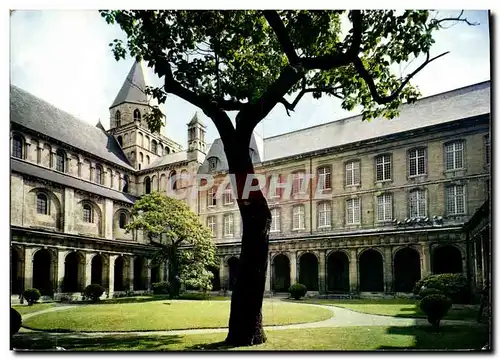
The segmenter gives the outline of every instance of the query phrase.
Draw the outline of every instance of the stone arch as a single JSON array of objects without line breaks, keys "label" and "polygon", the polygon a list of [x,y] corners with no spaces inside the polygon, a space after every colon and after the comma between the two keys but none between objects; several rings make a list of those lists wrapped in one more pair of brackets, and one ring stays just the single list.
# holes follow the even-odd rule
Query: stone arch
[{"label": "stone arch", "polygon": [[169,182],[168,189],[171,190],[176,190],[178,186],[178,183],[177,174],[175,170],[172,170],[169,175]]},{"label": "stone arch", "polygon": [[343,251],[333,251],[329,253],[327,260],[327,290],[334,292],[349,292],[350,288],[349,279],[349,258],[347,254]]},{"label": "stone arch", "polygon": [[38,289],[42,295],[52,296],[54,288],[53,278],[54,272],[54,262],[55,258],[53,252],[47,249],[39,248],[33,255],[32,262],[33,268],[32,273],[33,278],[32,287]]},{"label": "stone arch", "polygon": [[127,261],[123,256],[119,256],[115,259],[114,268],[114,286],[113,290],[116,291],[122,291],[126,290],[126,271],[128,267]]},{"label": "stone arch", "polygon": [[151,178],[151,182],[152,190],[153,192],[158,191],[158,177],[155,175],[154,174]]},{"label": "stone arch", "polygon": [[411,247],[406,247],[398,249],[394,254],[394,284],[396,292],[412,292],[414,285],[421,277],[420,255],[418,251]]},{"label": "stone arch", "polygon": [[122,192],[126,193],[130,192],[129,191],[130,180],[128,175],[124,175],[123,177],[123,181]]},{"label": "stone arch", "polygon": [[36,203],[38,194],[42,194],[46,196],[47,200],[47,214],[52,218],[53,222],[53,226],[59,230],[62,230],[62,223],[61,219],[62,215],[61,208],[61,203],[59,199],[53,192],[48,189],[40,187],[38,187],[29,191],[30,202],[34,205],[27,207],[33,209],[36,214]]},{"label": "stone arch", "polygon": [[167,177],[165,173],[162,173],[160,176],[160,191],[166,191],[167,189]]},{"label": "stone arch", "polygon": [[126,145],[128,145],[129,141],[129,135],[130,134],[126,133],[123,136],[123,143]]},{"label": "stone arch", "polygon": [[147,273],[147,268],[146,259],[142,256],[136,256],[134,259],[134,264],[133,268],[134,272],[134,290],[146,290],[147,285],[146,281]]},{"label": "stone arch", "polygon": [[160,142],[158,145],[158,155],[163,156],[164,154],[163,150],[164,148],[162,143]]},{"label": "stone arch", "polygon": [[359,261],[360,291],[380,292],[384,292],[384,285],[383,256],[378,250],[371,248],[362,251],[359,256]]},{"label": "stone arch", "polygon": [[231,257],[227,259],[227,264],[229,269],[228,288],[231,292],[233,290],[235,285],[239,270],[239,262],[240,262],[239,258],[235,256],[231,256]]},{"label": "stone arch", "polygon": [[11,138],[12,146],[11,144],[12,156],[17,158],[24,159],[26,158],[26,145],[25,147],[26,142],[25,138],[22,134],[17,132],[13,132]]},{"label": "stone arch", "polygon": [[83,290],[85,282],[85,258],[84,254],[78,251],[73,251],[66,255],[64,267],[64,273],[63,292],[80,292]]},{"label": "stone arch", "polygon": [[300,283],[306,286],[308,291],[318,291],[319,287],[318,281],[319,283],[318,269],[319,271],[318,260],[316,254],[309,252],[305,252],[300,256],[299,261],[299,283]]},{"label": "stone arch", "polygon": [[432,271],[434,274],[449,273],[463,273],[463,266],[462,261],[463,255],[461,249],[455,246],[450,244],[445,244],[447,245],[442,245],[435,248],[432,253]]},{"label": "stone arch", "polygon": [[91,262],[91,284],[98,284],[104,286],[105,278],[105,260],[102,254],[96,254],[92,257]]},{"label": "stone arch", "polygon": [[84,206],[90,206],[91,210],[91,222],[89,223],[95,224],[98,236],[103,236],[103,222],[102,211],[100,207],[97,203],[89,199],[85,199],[78,202],[79,207],[78,214],[79,223],[83,223],[88,224],[84,220]]},{"label": "stone arch", "polygon": [[144,194],[150,194],[151,192],[151,180],[149,176],[148,176],[144,178]]},{"label": "stone arch", "polygon": [[142,147],[144,147],[144,137],[142,133],[140,132],[138,132],[138,144],[136,144]]},{"label": "stone arch", "polygon": [[13,246],[11,249],[11,259],[10,257],[11,265],[10,271],[11,281],[11,294],[21,294],[23,290],[23,279],[22,256],[22,252],[17,248]]},{"label": "stone arch", "polygon": [[272,266],[272,290],[278,292],[288,292],[290,285],[290,259],[285,253],[279,253],[274,255],[271,262]]},{"label": "stone arch", "polygon": [[147,135],[145,135],[144,138],[144,148],[148,150],[150,149],[150,137]]}]

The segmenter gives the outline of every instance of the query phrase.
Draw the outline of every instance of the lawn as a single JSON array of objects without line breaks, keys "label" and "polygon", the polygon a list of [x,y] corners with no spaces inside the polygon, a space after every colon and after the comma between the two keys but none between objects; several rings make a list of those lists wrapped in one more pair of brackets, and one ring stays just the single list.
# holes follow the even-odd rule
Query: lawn
[{"label": "lawn", "polygon": [[[420,309],[418,305],[418,300],[406,299],[349,299],[345,300],[325,299],[304,299],[296,302],[329,305],[333,305],[364,313],[397,317],[418,318],[426,318],[426,315]],[[476,320],[479,306],[473,305],[460,305],[454,304],[444,319],[451,320]]]},{"label": "lawn", "polygon": [[[24,321],[23,325],[29,328],[56,331],[137,331],[160,330],[227,327],[230,307],[230,301],[197,301],[175,300],[162,300],[158,301],[123,303],[112,303],[77,305],[71,309],[64,310],[36,315]],[[264,325],[278,325],[311,322],[328,319],[334,314],[329,310],[304,304],[269,301],[264,301],[263,312]]]},{"label": "lawn", "polygon": [[60,334],[55,338],[42,333],[21,334],[14,337],[11,345],[15,348],[34,349],[52,348],[59,346],[71,351],[134,351],[205,350],[310,350],[375,350],[388,349],[392,350],[413,349],[477,350],[484,346],[488,338],[487,328],[483,326],[476,326],[472,329],[468,326],[445,326],[438,335],[429,327],[392,327],[377,326],[369,327],[323,328],[267,331],[268,341],[264,344],[251,347],[243,347],[227,349],[221,342],[226,338],[226,332],[205,334],[179,336],[175,335],[161,336],[135,336],[131,334],[118,336],[78,337],[74,334]]},{"label": "lawn", "polygon": [[57,305],[57,303],[36,303],[31,306],[23,305],[12,305],[12,307],[16,310],[22,315],[40,311],[53,307]]}]

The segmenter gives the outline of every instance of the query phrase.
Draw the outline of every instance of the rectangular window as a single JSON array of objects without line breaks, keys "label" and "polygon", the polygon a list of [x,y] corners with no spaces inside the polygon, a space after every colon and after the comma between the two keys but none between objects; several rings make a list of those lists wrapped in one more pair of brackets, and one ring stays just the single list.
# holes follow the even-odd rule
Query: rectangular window
[{"label": "rectangular window", "polygon": [[207,217],[207,226],[211,231],[213,237],[217,236],[216,235],[216,223],[215,218],[214,216],[211,216]]},{"label": "rectangular window", "polygon": [[331,207],[330,203],[326,202],[318,204],[318,228],[326,227],[330,227],[331,225]]},{"label": "rectangular window", "polygon": [[447,215],[454,215],[465,214],[465,187],[462,185],[455,185],[447,188]]},{"label": "rectangular window", "polygon": [[376,158],[376,181],[383,181],[390,180],[391,178],[391,160],[390,155],[381,155],[377,157]]},{"label": "rectangular window", "polygon": [[484,142],[485,160],[485,164],[488,165],[490,164],[490,139],[489,134],[484,136]]},{"label": "rectangular window", "polygon": [[409,155],[409,176],[415,176],[422,175],[426,174],[426,150],[427,149],[423,148],[416,149],[410,150]]},{"label": "rectangular window", "polygon": [[280,230],[280,209],[276,208],[272,208],[274,209],[271,209],[271,213],[272,219],[270,231],[273,232],[279,232]]},{"label": "rectangular window", "polygon": [[426,200],[426,190],[414,190],[410,192],[410,218],[420,218],[428,216],[426,210],[427,205]]},{"label": "rectangular window", "polygon": [[377,197],[377,220],[380,221],[385,221],[392,220],[392,194],[383,194]]},{"label": "rectangular window", "polygon": [[224,192],[223,201],[224,205],[232,204],[233,202],[232,189],[230,185],[228,185],[225,190]]},{"label": "rectangular window", "polygon": [[208,191],[207,196],[207,206],[209,207],[216,206],[217,201],[216,200],[216,196],[217,190],[215,186]]},{"label": "rectangular window", "polygon": [[360,183],[360,162],[358,161],[352,161],[347,163],[346,164],[346,186],[357,185],[361,184]]},{"label": "rectangular window", "polygon": [[292,222],[293,222],[292,226],[293,230],[298,230],[305,229],[305,218],[304,207],[303,205],[300,205],[293,207],[293,217]]},{"label": "rectangular window", "polygon": [[318,168],[318,188],[321,190],[327,190],[331,189],[331,168],[328,166],[324,166],[326,167],[322,167]]},{"label": "rectangular window", "polygon": [[300,171],[293,174],[293,180],[292,193],[295,194],[299,193],[304,192],[303,185],[304,187],[305,173],[304,171]]},{"label": "rectangular window", "polygon": [[463,167],[464,143],[461,141],[458,141],[445,145],[445,170],[455,170],[464,168]]},{"label": "rectangular window", "polygon": [[346,220],[347,224],[359,224],[360,222],[360,201],[359,197],[354,199],[348,199],[346,202]]},{"label": "rectangular window", "polygon": [[233,226],[233,216],[232,214],[228,214],[224,216],[224,236],[232,236],[234,231]]}]

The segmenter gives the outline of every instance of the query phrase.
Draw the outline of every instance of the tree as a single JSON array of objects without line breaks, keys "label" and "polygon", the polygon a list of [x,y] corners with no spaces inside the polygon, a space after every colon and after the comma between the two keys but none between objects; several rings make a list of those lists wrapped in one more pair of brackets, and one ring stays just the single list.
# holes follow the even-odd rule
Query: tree
[{"label": "tree", "polygon": [[204,290],[211,290],[211,281],[213,274],[207,269],[215,264],[215,248],[210,230],[203,225],[196,214],[191,211],[187,204],[180,200],[164,196],[157,192],[153,192],[140,198],[134,205],[132,212],[131,222],[126,225],[126,230],[143,230],[150,240],[160,248],[154,255],[152,264],[161,264],[168,260],[169,270],[169,292],[172,297],[178,296],[181,282],[187,285]]},{"label": "tree", "polygon": [[[108,24],[118,24],[127,36],[127,44],[117,39],[111,44],[116,60],[124,58],[127,54],[145,61],[164,82],[161,88],[148,88],[146,92],[163,105],[168,94],[173,94],[198,107],[213,121],[221,137],[229,166],[229,172],[235,176],[237,201],[243,224],[239,273],[232,296],[229,330],[226,342],[233,345],[249,345],[263,343],[266,338],[262,326],[261,312],[268,259],[268,243],[271,215],[265,198],[260,190],[251,191],[246,199],[242,198],[245,183],[255,172],[248,152],[251,135],[257,124],[265,118],[276,105],[281,104],[289,115],[304,95],[310,92],[316,99],[326,95],[341,98],[343,109],[352,110],[357,106],[361,106],[364,119],[379,117],[394,118],[398,113],[398,107],[404,102],[412,102],[421,94],[408,82],[423,68],[446,53],[431,57],[430,52],[433,41],[433,33],[449,22],[468,22],[461,14],[454,18],[439,19],[428,11],[335,11],[274,11],[100,11]],[[404,63],[423,54],[426,58],[414,71],[401,78],[391,72],[391,65]],[[159,131],[164,117],[157,105],[146,119],[151,130]],[[341,21],[344,17],[350,24],[348,31],[342,31]],[[234,126],[228,114],[231,110],[237,112]],[[295,95],[295,99],[291,101],[285,97]]]}]

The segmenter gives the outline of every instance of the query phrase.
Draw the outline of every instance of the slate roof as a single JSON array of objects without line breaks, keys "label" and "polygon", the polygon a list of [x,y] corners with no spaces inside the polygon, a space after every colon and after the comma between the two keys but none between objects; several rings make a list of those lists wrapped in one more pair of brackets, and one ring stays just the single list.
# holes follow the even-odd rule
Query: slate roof
[{"label": "slate roof", "polygon": [[11,84],[10,99],[10,121],[14,123],[80,149],[112,163],[133,171],[134,169],[130,164],[115,138],[104,131],[102,127],[90,125],[59,109],[47,102]]},{"label": "slate roof", "polygon": [[143,72],[142,63],[136,61],[132,66],[121,88],[112,104],[109,108],[112,108],[122,103],[128,102],[129,103],[136,103],[141,104],[148,105],[148,99],[145,93],[146,85],[145,77]]},{"label": "slate roof", "polygon": [[206,126],[201,120],[198,115],[198,112],[195,112],[194,116],[188,124],[188,126],[189,126],[193,125],[197,123],[201,125],[204,128],[206,128]]},{"label": "slate roof", "polygon": [[184,151],[181,151],[165,155],[157,159],[149,165],[142,168],[141,171],[148,169],[149,169],[175,163],[185,161],[187,160],[187,153],[184,149]]},{"label": "slate roof", "polygon": [[66,174],[62,173],[20,160],[12,158],[11,161],[11,172],[17,172],[17,173],[29,175],[54,182],[66,186],[76,189],[79,189],[94,194],[100,195],[104,197],[116,200],[131,204],[133,204],[136,198],[135,196],[115,190],[111,189],[79,179]]},{"label": "slate roof", "polygon": [[[275,160],[301,154],[382,137],[393,134],[424,128],[490,113],[490,96],[491,80],[420,99],[415,103],[401,106],[399,116],[391,120],[380,118],[369,121],[362,121],[361,115],[351,117],[263,139],[263,149],[260,153],[260,161],[266,161]],[[227,162],[221,140],[217,138],[210,148],[204,162],[200,168],[200,173],[208,173],[208,158],[213,156],[219,159],[218,171],[228,170]]]}]

